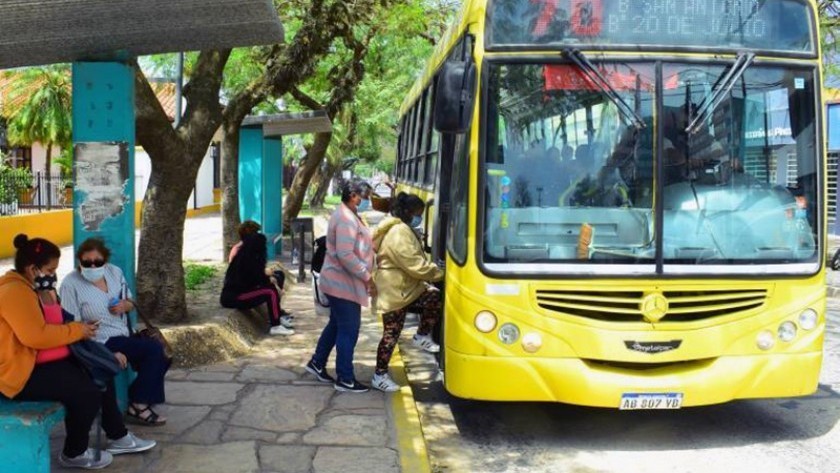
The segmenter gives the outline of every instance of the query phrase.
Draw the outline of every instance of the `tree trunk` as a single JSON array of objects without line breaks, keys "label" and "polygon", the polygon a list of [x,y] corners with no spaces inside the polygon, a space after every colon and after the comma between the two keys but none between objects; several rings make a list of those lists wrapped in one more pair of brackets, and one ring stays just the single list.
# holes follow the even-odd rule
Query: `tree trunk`
[{"label": "tree trunk", "polygon": [[220,51],[205,51],[200,53],[189,82],[183,89],[187,104],[184,116],[177,129],[173,128],[145,77],[138,67],[135,76],[135,110],[137,121],[137,140],[149,154],[152,164],[149,186],[145,195],[138,255],[137,293],[139,306],[147,315],[169,322],[183,321],[187,317],[184,274],[182,262],[183,236],[187,202],[193,190],[198,171],[212,139],[222,120],[222,109],[218,101],[223,71],[230,50]]},{"label": "tree trunk", "polygon": [[176,173],[163,171],[160,166],[153,166],[142,212],[142,230],[138,251],[139,255],[138,262],[137,294],[142,310],[151,317],[167,322],[175,322],[185,320],[187,316],[184,273],[182,259],[184,229],[187,203],[193,186],[184,184],[195,182],[199,166],[191,165],[181,165]]},{"label": "tree trunk", "polygon": [[323,160],[332,137],[332,132],[316,133],[313,144],[308,151],[295,176],[285,202],[283,209],[283,223],[284,231],[289,231],[291,220],[297,217],[301,209],[307,188],[315,172]]},{"label": "tree trunk", "polygon": [[239,205],[238,178],[238,158],[239,136],[239,126],[234,123],[225,122],[222,127],[223,137],[221,145],[221,178],[222,194],[221,205],[223,229],[223,258],[225,262],[231,248],[239,241],[237,229],[241,221]]},{"label": "tree trunk", "polygon": [[317,186],[310,199],[310,208],[322,208],[329,189],[329,185],[331,181],[341,169],[341,164],[332,164],[328,162],[323,166],[319,167],[317,172],[313,179],[316,183]]}]

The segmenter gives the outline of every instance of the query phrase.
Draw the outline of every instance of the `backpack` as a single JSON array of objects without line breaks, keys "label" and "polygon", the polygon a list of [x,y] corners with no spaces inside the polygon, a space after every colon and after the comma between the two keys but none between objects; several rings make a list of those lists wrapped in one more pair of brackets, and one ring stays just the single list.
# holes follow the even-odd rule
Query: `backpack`
[{"label": "backpack", "polygon": [[329,316],[330,311],[329,306],[329,301],[326,295],[320,289],[320,272],[322,268],[326,254],[327,245],[326,244],[326,236],[321,236],[315,240],[314,245],[311,263],[311,269],[314,298],[314,303],[316,314],[323,316]]},{"label": "backpack", "polygon": [[326,240],[326,236],[321,236],[314,241],[313,253],[311,261],[311,271],[320,273],[325,259],[327,247]]}]

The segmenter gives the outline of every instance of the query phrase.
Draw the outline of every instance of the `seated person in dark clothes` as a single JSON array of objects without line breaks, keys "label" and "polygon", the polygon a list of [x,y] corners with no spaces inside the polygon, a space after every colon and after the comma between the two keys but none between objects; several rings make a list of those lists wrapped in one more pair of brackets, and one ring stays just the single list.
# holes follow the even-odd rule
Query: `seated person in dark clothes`
[{"label": "seated person in dark clothes", "polygon": [[276,286],[266,274],[267,255],[265,234],[260,233],[254,233],[243,237],[242,245],[231,262],[226,272],[220,300],[222,306],[227,308],[248,309],[257,307],[263,304],[267,304],[270,328],[268,332],[272,335],[289,335],[294,334],[290,317],[282,315],[280,304],[280,293]]}]

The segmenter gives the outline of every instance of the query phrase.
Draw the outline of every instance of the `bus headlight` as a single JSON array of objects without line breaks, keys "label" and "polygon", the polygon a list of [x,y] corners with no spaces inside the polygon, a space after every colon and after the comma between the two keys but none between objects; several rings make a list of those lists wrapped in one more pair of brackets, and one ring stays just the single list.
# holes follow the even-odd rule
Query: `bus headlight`
[{"label": "bus headlight", "polygon": [[791,342],[795,337],[797,333],[797,329],[796,324],[790,321],[786,321],[781,324],[778,329],[778,337],[781,341],[786,342]]},{"label": "bus headlight", "polygon": [[817,326],[818,320],[818,316],[817,312],[812,309],[806,309],[799,317],[799,325],[802,329],[807,330],[813,330]]},{"label": "bus headlight", "polygon": [[523,350],[529,353],[535,353],[540,349],[542,345],[542,341],[541,336],[537,333],[532,332],[524,335],[521,342]]},{"label": "bus headlight", "polygon": [[492,312],[486,311],[480,311],[476,316],[474,322],[475,326],[479,331],[484,333],[488,333],[494,330],[496,326],[497,322],[496,316]]},{"label": "bus headlight", "polygon": [[769,350],[773,348],[775,344],[775,338],[773,332],[766,330],[759,333],[756,339],[756,343],[758,347],[762,350]]},{"label": "bus headlight", "polygon": [[519,338],[520,332],[517,326],[511,323],[504,323],[500,328],[498,332],[498,337],[501,342],[509,345],[515,343]]}]

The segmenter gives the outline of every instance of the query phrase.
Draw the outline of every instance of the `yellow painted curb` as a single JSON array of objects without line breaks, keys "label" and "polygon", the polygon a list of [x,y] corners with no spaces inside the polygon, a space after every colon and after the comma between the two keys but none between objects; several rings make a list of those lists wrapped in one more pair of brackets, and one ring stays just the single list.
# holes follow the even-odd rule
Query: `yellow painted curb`
[{"label": "yellow painted curb", "polygon": [[431,473],[431,469],[427,449],[420,422],[420,418],[398,346],[396,346],[390,362],[391,374],[395,381],[402,386],[400,390],[392,394],[390,405],[397,433],[397,444],[400,458],[401,472],[406,473]]}]

